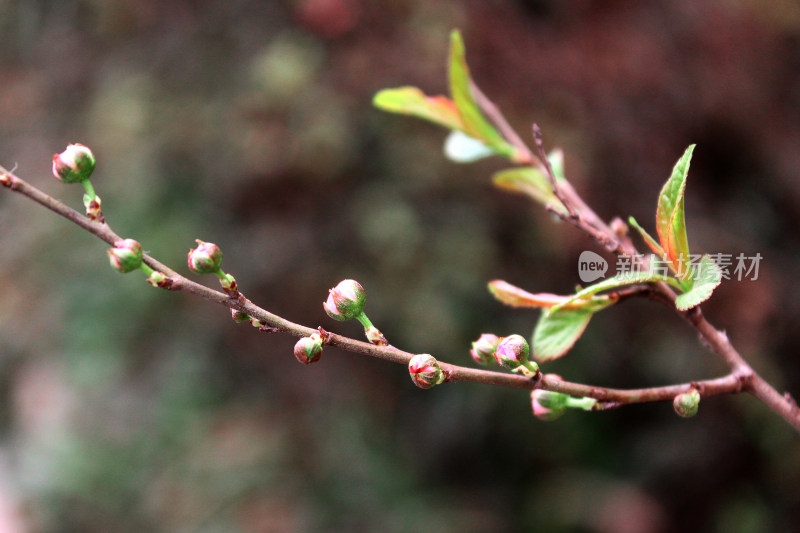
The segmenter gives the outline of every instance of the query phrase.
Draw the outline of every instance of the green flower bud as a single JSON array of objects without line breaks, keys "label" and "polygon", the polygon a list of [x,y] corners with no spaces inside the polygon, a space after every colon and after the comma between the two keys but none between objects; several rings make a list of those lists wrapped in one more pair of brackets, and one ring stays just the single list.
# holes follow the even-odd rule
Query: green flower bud
[{"label": "green flower bud", "polygon": [[486,365],[491,361],[500,341],[500,338],[494,334],[484,333],[477,340],[472,343],[472,348],[470,351],[472,358],[479,364]]},{"label": "green flower bud", "polygon": [[444,374],[436,359],[429,354],[417,354],[409,361],[409,371],[412,381],[416,386],[424,389],[428,389],[443,382],[444,378]]},{"label": "green flower bud", "polygon": [[248,321],[252,318],[249,315],[241,311],[235,309],[231,309],[232,320],[237,323],[243,323]]},{"label": "green flower bud", "polygon": [[318,361],[320,359],[323,349],[323,339],[319,333],[315,333],[309,336],[299,339],[295,345],[294,350],[294,354],[298,361],[304,364],[308,365]]},{"label": "green flower bud", "polygon": [[326,313],[334,319],[343,321],[356,318],[363,314],[366,296],[364,289],[356,280],[347,279],[340,282],[336,287],[329,290],[329,295],[326,301],[323,305]]},{"label": "green flower bud", "polygon": [[533,412],[536,417],[544,421],[552,421],[561,417],[566,411],[567,395],[555,392],[538,389],[535,389],[531,395]]},{"label": "green flower bud", "polygon": [[108,256],[112,267],[119,272],[124,273],[131,272],[140,268],[142,264],[143,252],[140,244],[136,241],[132,239],[126,239],[116,243],[114,248],[108,249]]},{"label": "green flower bud", "polygon": [[86,181],[91,175],[95,166],[95,158],[89,148],[83,145],[77,143],[68,145],[62,153],[54,155],[52,169],[54,177],[66,183],[76,183]]},{"label": "green flower bud", "polygon": [[208,274],[217,273],[220,269],[222,258],[222,253],[220,249],[216,244],[204,242],[196,238],[198,246],[188,252],[188,265],[191,270],[200,274]]},{"label": "green flower bud", "polygon": [[161,272],[153,271],[148,277],[147,282],[155,287],[168,288],[170,283],[166,275]]},{"label": "green flower bud", "polygon": [[684,393],[678,395],[674,398],[673,405],[675,412],[680,416],[686,418],[695,416],[697,414],[701,397],[699,392],[695,389],[692,389]]}]

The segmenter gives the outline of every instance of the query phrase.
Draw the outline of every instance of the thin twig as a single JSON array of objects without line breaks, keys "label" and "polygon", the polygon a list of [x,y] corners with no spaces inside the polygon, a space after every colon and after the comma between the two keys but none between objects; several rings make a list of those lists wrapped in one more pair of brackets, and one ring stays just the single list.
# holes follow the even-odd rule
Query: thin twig
[{"label": "thin twig", "polygon": [[[704,396],[741,392],[741,381],[733,374],[705,381],[648,388],[627,390],[601,387],[570,382],[545,375],[536,380],[513,374],[465,367],[441,362],[441,367],[449,382],[464,381],[531,390],[538,388],[560,392],[574,396],[585,396],[597,399],[599,408],[604,409],[625,404],[671,400],[674,396],[697,386],[702,386]],[[246,313],[259,321],[272,331],[283,332],[299,337],[308,336],[320,330],[291,322],[256,305],[242,295],[236,298],[189,280],[145,253],[144,262],[154,269],[169,276],[169,290],[184,292],[201,297],[211,302]],[[0,166],[0,184],[31,199],[94,235],[112,246],[121,239],[107,224],[93,221],[8,171]],[[357,353],[404,365],[415,355],[391,346],[379,346],[327,332],[326,344]],[[643,287],[632,287],[618,292],[620,299],[638,295],[646,291]]]}]

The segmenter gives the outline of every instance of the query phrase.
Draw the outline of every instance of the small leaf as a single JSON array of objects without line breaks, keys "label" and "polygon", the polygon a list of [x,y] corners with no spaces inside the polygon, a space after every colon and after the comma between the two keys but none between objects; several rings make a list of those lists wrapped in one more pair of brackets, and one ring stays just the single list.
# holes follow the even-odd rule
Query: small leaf
[{"label": "small leaf", "polygon": [[401,87],[381,90],[373,97],[373,104],[380,109],[390,112],[415,116],[435,123],[450,129],[463,129],[464,125],[454,102],[444,96],[427,96],[419,89],[415,87]]},{"label": "small leaf", "polygon": [[549,313],[543,312],[533,332],[532,349],[534,359],[540,362],[546,362],[560,357],[569,351],[585,330],[594,313],[603,309],[614,302],[609,302],[581,308],[567,309]]},{"label": "small leaf", "polygon": [[688,274],[687,269],[689,261],[689,247],[685,224],[684,201],[685,187],[691,159],[695,145],[690,145],[674,167],[671,176],[664,185],[660,193],[656,216],[657,232],[667,259],[672,263],[674,269],[682,279],[687,279]]},{"label": "small leaf", "polygon": [[449,81],[451,96],[457,108],[462,120],[464,133],[483,142],[495,150],[498,154],[511,158],[516,154],[516,150],[504,140],[495,128],[484,117],[471,89],[472,81],[465,57],[465,49],[462,37],[458,30],[454,30],[451,34],[449,66]]},{"label": "small leaf", "polygon": [[470,163],[488,157],[495,155],[495,151],[482,142],[457,130],[453,130],[446,139],[444,147],[444,153],[450,160],[459,163]]},{"label": "small leaf", "polygon": [[[496,299],[505,304],[513,307],[532,308],[549,308],[559,304],[564,303],[572,297],[547,293],[541,293],[533,294],[502,280],[494,280],[488,284],[489,290]],[[599,303],[612,303],[616,300],[608,296],[601,296],[590,299],[574,301],[564,306],[566,308],[585,308],[589,306],[594,306]]]},{"label": "small leaf", "polygon": [[552,307],[549,312],[552,314],[569,304],[579,299],[586,298],[604,290],[608,290],[624,286],[642,283],[657,282],[661,281],[666,282],[680,289],[680,286],[674,278],[657,274],[647,271],[630,271],[607,279],[585,288],[577,292],[568,299],[561,303]]},{"label": "small leaf", "polygon": [[662,247],[656,242],[654,238],[647,233],[638,223],[631,215],[628,220],[630,225],[634,227],[640,234],[644,240],[653,252],[657,255],[662,258],[664,257],[664,251]]},{"label": "small leaf", "polygon": [[692,308],[709,299],[715,288],[721,283],[722,277],[722,270],[713,260],[708,254],[702,256],[695,269],[690,268],[688,275],[693,281],[692,288],[686,292],[677,296],[675,303],[677,308],[682,311]]},{"label": "small leaf", "polygon": [[549,205],[560,212],[566,214],[567,210],[554,194],[552,186],[546,176],[538,169],[531,167],[519,167],[500,171],[494,174],[492,179],[495,186],[505,190],[525,194],[541,204],[545,205]]}]

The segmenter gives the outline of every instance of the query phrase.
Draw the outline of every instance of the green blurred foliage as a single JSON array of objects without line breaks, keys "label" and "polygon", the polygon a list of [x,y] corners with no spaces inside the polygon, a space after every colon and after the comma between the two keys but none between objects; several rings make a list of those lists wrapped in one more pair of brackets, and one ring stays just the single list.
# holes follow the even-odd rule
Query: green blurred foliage
[{"label": "green blurred foliage", "polygon": [[[684,146],[698,143],[685,205],[692,251],[763,255],[759,281],[724,281],[704,309],[761,372],[781,389],[800,392],[797,265],[800,207],[800,13],[795,2],[712,1],[604,2],[593,0],[470,0],[369,2],[362,0],[0,2],[0,163],[78,208],[81,192],[50,179],[50,156],[72,141],[92,146],[98,161],[94,181],[112,227],[173,267],[182,269],[195,237],[217,243],[247,297],[292,320],[358,337],[358,324],[333,322],[321,309],[328,289],[344,278],[356,278],[367,288],[369,316],[395,346],[468,366],[470,342],[484,332],[530,334],[537,314],[500,307],[484,286],[499,277],[531,291],[570,292],[577,281],[577,256],[594,244],[522,199],[491,188],[490,178],[503,162],[453,165],[441,155],[444,131],[419,121],[383,114],[370,105],[377,89],[409,84],[433,94],[445,93],[448,32],[463,30],[473,76],[526,139],[533,120],[541,125],[548,148],[564,147],[567,176],[603,217],[633,215],[650,229],[659,189]],[[418,391],[402,368],[327,348],[319,364],[303,368],[290,353],[294,340],[234,325],[226,310],[189,297],[151,289],[139,275],[118,275],[108,267],[103,244],[20,197],[0,196],[0,527],[7,531],[536,531],[649,532],[689,530],[784,531],[800,529],[800,455],[792,429],[749,397],[705,399],[696,418],[679,420],[668,404],[636,406],[602,414],[572,413],[549,425],[534,419],[526,393],[464,383]],[[599,314],[570,354],[544,368],[570,379],[620,388],[715,376],[725,370],[669,311],[651,302],[635,301]]]}]

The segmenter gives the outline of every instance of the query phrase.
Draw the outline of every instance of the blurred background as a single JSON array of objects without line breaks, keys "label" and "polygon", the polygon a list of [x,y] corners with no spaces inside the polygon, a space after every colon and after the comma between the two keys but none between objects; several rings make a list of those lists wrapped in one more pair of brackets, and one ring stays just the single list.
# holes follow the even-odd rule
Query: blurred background
[{"label": "blurred background", "polygon": [[[578,283],[577,257],[595,244],[522,199],[491,188],[490,174],[509,165],[497,159],[459,166],[442,157],[443,130],[427,123],[376,111],[370,98],[380,88],[414,84],[430,94],[445,93],[449,30],[462,29],[474,78],[527,140],[532,121],[541,124],[547,146],[565,149],[567,177],[603,218],[633,215],[651,231],[658,191],[687,144],[697,143],[687,193],[687,221],[693,252],[762,254],[757,281],[725,281],[703,309],[765,378],[800,397],[800,288],[795,279],[800,253],[800,7],[792,0],[627,1],[465,0],[103,1],[0,0],[0,164],[80,210],[81,188],[59,184],[50,176],[51,156],[73,141],[89,145],[99,159],[93,180],[112,228],[178,270],[195,237],[220,244],[229,270],[252,301],[291,320],[360,338],[359,324],[333,322],[321,309],[328,289],[344,278],[356,278],[368,289],[368,315],[396,347],[470,366],[469,344],[483,332],[531,334],[538,312],[506,309],[489,297],[485,283],[499,277],[528,290],[567,293]],[[0,210],[0,532],[545,531],[642,533],[701,530],[737,533],[800,530],[800,446],[791,427],[750,396],[705,399],[696,418],[680,420],[668,404],[650,404],[601,413],[571,413],[547,424],[532,417],[527,393],[469,383],[417,390],[402,367],[327,348],[320,363],[305,368],[291,356],[294,340],[232,323],[227,310],[195,298],[153,289],[137,274],[121,276],[106,265],[105,244],[18,195],[1,193]],[[544,367],[571,380],[615,387],[658,385],[721,375],[726,369],[674,313],[653,301],[630,301],[597,316],[569,356]]]}]

